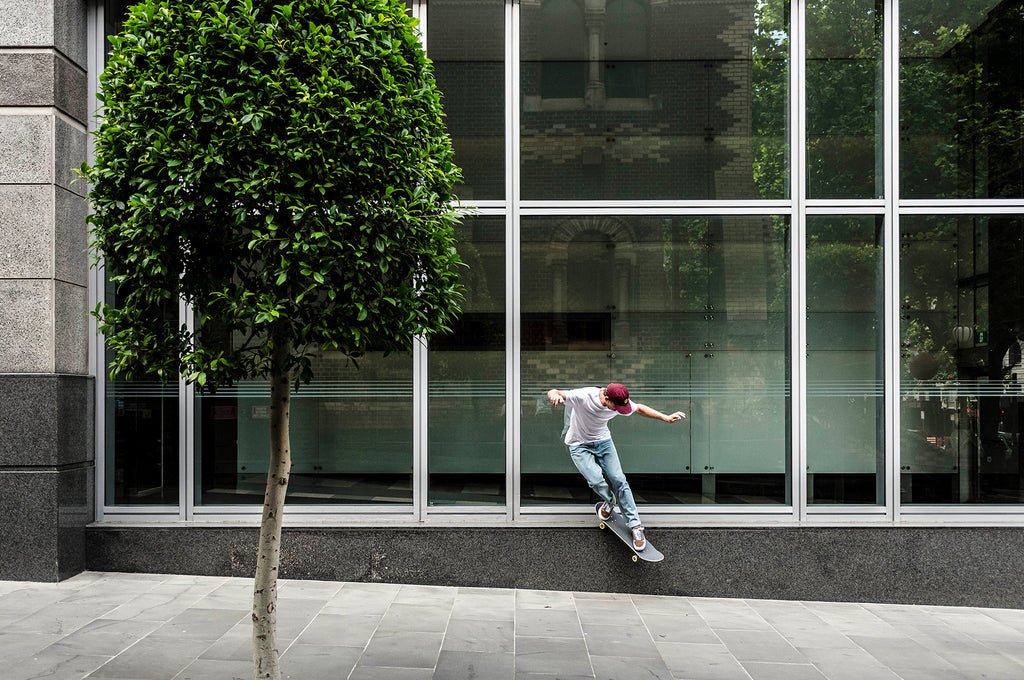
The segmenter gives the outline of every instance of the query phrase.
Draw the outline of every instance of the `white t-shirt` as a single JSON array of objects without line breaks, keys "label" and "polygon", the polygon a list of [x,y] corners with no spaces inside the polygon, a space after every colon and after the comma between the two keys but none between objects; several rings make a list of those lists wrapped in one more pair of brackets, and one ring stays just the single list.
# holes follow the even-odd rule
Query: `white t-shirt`
[{"label": "white t-shirt", "polygon": [[631,409],[630,414],[622,414],[603,405],[600,399],[601,388],[593,387],[586,387],[566,391],[566,408],[571,408],[568,427],[564,441],[567,446],[574,446],[589,442],[601,441],[612,437],[607,423],[617,415],[630,415],[638,408],[631,398],[628,403]]}]

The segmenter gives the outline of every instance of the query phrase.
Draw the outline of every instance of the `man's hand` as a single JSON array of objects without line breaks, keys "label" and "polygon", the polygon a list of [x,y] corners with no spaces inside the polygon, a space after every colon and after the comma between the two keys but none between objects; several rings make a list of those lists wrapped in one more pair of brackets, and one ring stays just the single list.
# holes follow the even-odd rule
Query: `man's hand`
[{"label": "man's hand", "polygon": [[678,411],[669,415],[665,416],[665,421],[670,423],[678,421],[686,418],[686,415],[682,411]]},{"label": "man's hand", "polygon": [[565,395],[560,391],[556,389],[552,389],[547,392],[547,396],[550,402],[554,406],[562,405],[565,401]]}]

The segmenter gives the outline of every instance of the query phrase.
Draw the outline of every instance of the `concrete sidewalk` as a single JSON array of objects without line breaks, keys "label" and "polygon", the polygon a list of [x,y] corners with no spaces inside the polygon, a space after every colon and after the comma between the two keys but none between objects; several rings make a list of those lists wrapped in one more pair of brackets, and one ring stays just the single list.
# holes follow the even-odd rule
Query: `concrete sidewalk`
[{"label": "concrete sidewalk", "polygon": [[[307,680],[528,680],[733,680],[884,680],[1024,679],[1024,610],[746,600],[282,580],[280,584],[279,639],[284,677]],[[0,676],[5,680],[51,679],[138,680],[247,680],[251,679],[250,579],[87,572],[59,584],[0,582]]]}]

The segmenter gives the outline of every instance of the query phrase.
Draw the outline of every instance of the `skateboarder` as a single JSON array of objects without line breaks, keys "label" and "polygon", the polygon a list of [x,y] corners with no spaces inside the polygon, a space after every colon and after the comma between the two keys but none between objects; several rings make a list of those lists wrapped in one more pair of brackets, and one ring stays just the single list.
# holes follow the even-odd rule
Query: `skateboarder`
[{"label": "skateboarder", "polygon": [[628,390],[623,384],[613,383],[604,388],[586,387],[569,390],[550,389],[546,394],[552,405],[567,404],[572,409],[564,439],[574,463],[594,491],[604,502],[598,509],[598,516],[603,520],[609,520],[616,501],[631,530],[635,549],[639,551],[646,547],[644,531],[630,487],[622,470],[607,423],[617,415],[630,415],[635,412],[643,416],[672,423],[687,417],[680,411],[667,415],[654,409],[630,400]]}]

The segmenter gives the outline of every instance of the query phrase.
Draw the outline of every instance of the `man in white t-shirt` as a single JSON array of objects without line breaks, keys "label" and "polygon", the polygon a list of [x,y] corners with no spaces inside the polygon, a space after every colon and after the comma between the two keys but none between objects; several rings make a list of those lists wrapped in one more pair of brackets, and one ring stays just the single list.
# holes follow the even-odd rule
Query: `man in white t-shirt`
[{"label": "man in white t-shirt", "polygon": [[684,419],[686,414],[678,411],[669,415],[630,400],[628,390],[623,384],[613,383],[604,388],[589,387],[567,390],[551,389],[546,394],[552,405],[566,404],[571,410],[564,440],[569,449],[572,460],[593,490],[604,502],[598,509],[598,516],[607,521],[617,503],[632,531],[634,547],[642,551],[646,546],[644,531],[629,484],[622,470],[607,422],[618,415],[630,415],[635,412],[643,416],[671,423]]}]

